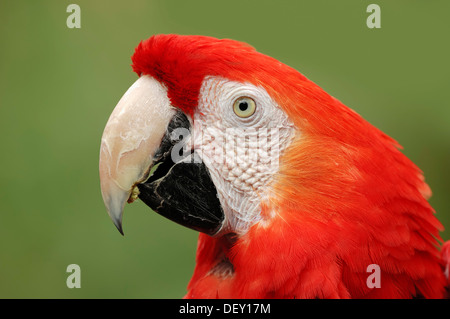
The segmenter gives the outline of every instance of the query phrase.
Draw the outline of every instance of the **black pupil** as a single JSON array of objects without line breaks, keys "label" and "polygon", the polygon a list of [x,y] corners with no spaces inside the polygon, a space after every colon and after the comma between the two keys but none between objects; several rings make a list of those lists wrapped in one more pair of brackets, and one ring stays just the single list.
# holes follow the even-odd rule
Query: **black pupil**
[{"label": "black pupil", "polygon": [[239,103],[239,107],[240,111],[246,111],[248,108],[248,103],[244,101],[243,101]]}]

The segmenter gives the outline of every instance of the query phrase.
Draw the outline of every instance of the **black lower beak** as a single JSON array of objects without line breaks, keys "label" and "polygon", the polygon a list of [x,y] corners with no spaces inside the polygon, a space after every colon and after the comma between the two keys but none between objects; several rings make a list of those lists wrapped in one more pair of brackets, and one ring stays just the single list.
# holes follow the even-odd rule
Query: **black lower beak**
[{"label": "black lower beak", "polygon": [[178,128],[190,129],[190,123],[185,114],[180,112],[174,116],[169,126],[160,147],[155,156],[155,165],[159,164],[153,174],[146,182],[138,185],[140,199],[157,213],[177,223],[192,229],[211,235],[216,234],[221,228],[224,218],[224,214],[217,196],[217,191],[207,168],[195,153],[189,154],[184,154],[184,159],[175,163],[172,159],[171,153],[175,145],[179,146],[182,140],[178,138],[173,138],[172,132]]}]

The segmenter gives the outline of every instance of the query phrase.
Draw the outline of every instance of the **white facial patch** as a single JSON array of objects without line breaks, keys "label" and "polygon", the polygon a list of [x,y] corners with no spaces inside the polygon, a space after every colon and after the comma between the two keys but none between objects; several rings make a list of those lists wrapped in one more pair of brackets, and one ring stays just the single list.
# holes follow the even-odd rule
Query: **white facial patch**
[{"label": "white facial patch", "polygon": [[[264,88],[247,83],[234,82],[223,78],[209,77],[204,80],[200,91],[198,108],[194,116],[193,125],[193,131],[191,137],[196,152],[201,158],[209,170],[213,181],[217,189],[219,199],[225,214],[224,224],[219,234],[230,232],[241,234],[245,233],[249,227],[260,219],[261,203],[270,190],[269,185],[279,168],[279,158],[283,151],[290,143],[295,132],[295,127],[284,112],[270,96]],[[233,109],[234,102],[243,97],[251,98],[257,106],[255,112],[247,117],[240,117]]]}]

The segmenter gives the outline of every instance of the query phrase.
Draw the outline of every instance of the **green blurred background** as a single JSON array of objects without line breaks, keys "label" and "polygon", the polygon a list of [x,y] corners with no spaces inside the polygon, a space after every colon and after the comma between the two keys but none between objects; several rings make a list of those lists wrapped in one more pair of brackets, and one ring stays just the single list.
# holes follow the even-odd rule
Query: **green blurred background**
[{"label": "green blurred background", "polygon": [[[99,143],[104,126],[114,106],[137,77],[131,70],[130,57],[139,41],[159,33],[200,34],[243,41],[297,69],[401,143],[405,153],[423,170],[434,193],[431,202],[447,231],[442,233],[444,239],[450,239],[450,86],[449,1],[246,1],[239,0],[215,1],[100,1],[74,0],[81,8],[81,29],[69,29],[66,25],[68,1],[54,0],[1,0],[0,5],[0,238],[0,298],[177,298],[183,296],[194,267],[197,234],[151,212],[141,201],[126,207],[124,222],[125,238],[119,234],[108,217],[101,198],[98,174]],[[381,29],[368,29],[366,7],[373,2],[381,6]],[[66,267],[73,263],[81,266],[81,289],[68,289]]]}]

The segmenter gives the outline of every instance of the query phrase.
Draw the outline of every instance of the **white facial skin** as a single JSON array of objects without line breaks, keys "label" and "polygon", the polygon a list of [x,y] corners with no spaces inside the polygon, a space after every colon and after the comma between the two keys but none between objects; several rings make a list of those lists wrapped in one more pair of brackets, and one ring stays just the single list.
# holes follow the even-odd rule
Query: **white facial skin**
[{"label": "white facial skin", "polygon": [[[273,176],[277,173],[279,165],[279,157],[282,152],[289,144],[295,133],[295,127],[284,112],[263,88],[247,83],[234,82],[223,78],[209,77],[204,80],[200,91],[198,108],[194,116],[191,140],[194,144],[194,149],[208,168],[217,190],[219,199],[225,214],[225,218],[223,226],[216,236],[232,232],[242,236],[252,225],[260,220],[261,202],[267,195],[270,190],[269,186]],[[233,106],[236,100],[242,97],[250,97],[256,104],[255,112],[247,117],[242,117],[236,114]]]}]

